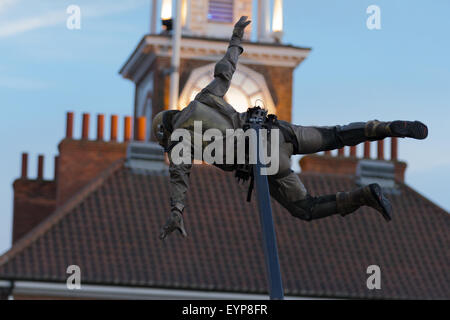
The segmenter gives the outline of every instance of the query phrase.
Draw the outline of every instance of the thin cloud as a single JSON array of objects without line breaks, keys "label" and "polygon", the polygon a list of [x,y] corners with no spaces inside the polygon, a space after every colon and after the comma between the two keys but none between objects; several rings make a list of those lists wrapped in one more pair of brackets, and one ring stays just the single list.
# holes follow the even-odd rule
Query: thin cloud
[{"label": "thin cloud", "polygon": [[16,5],[21,1],[19,0],[1,0],[0,3],[0,15],[5,12],[10,8]]},{"label": "thin cloud", "polygon": [[[11,21],[3,22],[0,26],[0,37],[7,37],[38,29],[45,27],[49,27],[59,25],[64,25],[68,17],[64,7],[64,10],[56,10],[32,17]],[[91,18],[114,14],[139,7],[148,4],[146,0],[137,0],[133,1],[129,1],[125,3],[116,4],[105,3],[102,5],[80,5],[81,11],[81,18]],[[20,0],[5,0],[8,2],[0,4],[0,10],[5,9],[9,6],[15,4]]]},{"label": "thin cloud", "polygon": [[33,79],[9,76],[1,76],[0,79],[0,88],[14,89],[25,90],[38,90],[42,89],[47,88],[49,87],[48,83],[46,83],[42,81]]},{"label": "thin cloud", "polygon": [[56,25],[65,21],[66,17],[64,14],[59,11],[54,11],[40,16],[24,19],[6,23],[0,26],[0,37],[6,37],[18,34],[47,26],[51,26]]}]

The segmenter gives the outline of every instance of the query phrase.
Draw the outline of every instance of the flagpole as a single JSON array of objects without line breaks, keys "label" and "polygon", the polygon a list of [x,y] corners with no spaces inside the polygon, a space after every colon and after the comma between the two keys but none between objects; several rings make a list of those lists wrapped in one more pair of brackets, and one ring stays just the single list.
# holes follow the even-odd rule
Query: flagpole
[{"label": "flagpole", "polygon": [[271,206],[269,188],[267,175],[263,175],[261,171],[264,166],[262,165],[260,155],[260,149],[263,148],[260,130],[261,130],[264,118],[257,115],[254,115],[250,120],[251,126],[256,132],[256,137],[257,143],[253,145],[253,150],[256,154],[257,163],[253,167],[253,171],[255,182],[259,213],[260,217],[262,239],[269,289],[270,300],[284,300],[284,292],[280,268],[277,245],[276,237]]},{"label": "flagpole", "polygon": [[169,109],[174,110],[178,109],[179,82],[179,74],[180,56],[181,34],[181,16],[182,0],[176,0],[175,11],[173,17],[174,27],[172,31],[172,46],[171,69],[170,81],[169,104]]}]

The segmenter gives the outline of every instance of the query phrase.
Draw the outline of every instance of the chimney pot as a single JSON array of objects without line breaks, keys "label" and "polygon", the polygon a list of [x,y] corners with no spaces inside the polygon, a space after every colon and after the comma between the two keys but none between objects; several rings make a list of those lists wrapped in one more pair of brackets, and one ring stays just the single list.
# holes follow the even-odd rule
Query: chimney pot
[{"label": "chimney pot", "polygon": [[126,116],[124,119],[124,141],[127,142],[131,140],[132,130],[131,126],[132,122],[131,116]]},{"label": "chimney pot", "polygon": [[391,160],[393,161],[397,161],[398,159],[398,139],[397,137],[393,137],[391,140]]},{"label": "chimney pot", "polygon": [[104,115],[102,114],[98,114],[97,117],[97,139],[98,141],[102,141],[104,138]]},{"label": "chimney pot", "polygon": [[356,146],[350,146],[350,157],[356,157]]},{"label": "chimney pot", "polygon": [[82,139],[84,140],[88,140],[89,138],[89,120],[90,116],[88,113],[84,113],[83,115],[82,128]]},{"label": "chimney pot", "polygon": [[146,117],[142,117],[144,116],[137,118],[137,136],[136,140],[139,141],[145,141],[146,131]]},{"label": "chimney pot", "polygon": [[54,179],[56,182],[58,175],[59,159],[59,156],[55,156],[54,159]]},{"label": "chimney pot", "polygon": [[331,156],[331,150],[328,150],[324,152],[324,155],[327,156]]},{"label": "chimney pot", "polygon": [[111,129],[110,140],[113,141],[117,141],[118,133],[118,116],[116,115],[112,115],[111,118]]},{"label": "chimney pot", "polygon": [[384,140],[378,140],[377,145],[377,156],[378,160],[384,160]]},{"label": "chimney pot", "polygon": [[338,150],[338,156],[340,157],[344,156],[344,147],[339,149]]},{"label": "chimney pot", "polygon": [[27,179],[28,160],[28,154],[26,153],[22,153],[22,159],[21,178],[23,179]]},{"label": "chimney pot", "polygon": [[66,119],[66,138],[71,139],[73,138],[73,119],[74,113],[72,112],[67,112]]},{"label": "chimney pot", "polygon": [[364,158],[370,158],[371,149],[371,145],[370,141],[366,141],[365,143],[364,141]]},{"label": "chimney pot", "polygon": [[38,166],[37,179],[42,180],[43,178],[43,171],[44,161],[44,157],[43,155],[39,155],[38,158]]}]

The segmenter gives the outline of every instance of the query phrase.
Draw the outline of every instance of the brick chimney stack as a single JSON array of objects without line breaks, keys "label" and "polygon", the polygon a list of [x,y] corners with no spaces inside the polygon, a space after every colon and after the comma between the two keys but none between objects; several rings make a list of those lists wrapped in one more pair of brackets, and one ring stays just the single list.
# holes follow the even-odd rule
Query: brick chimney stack
[{"label": "brick chimney stack", "polygon": [[62,140],[58,146],[59,150],[57,174],[58,178],[57,191],[57,205],[61,205],[100,173],[117,160],[126,157],[126,147],[128,142],[132,140],[132,118],[129,116],[124,117],[124,137],[123,141],[118,141],[118,116],[113,114],[110,118],[110,137],[108,142],[104,134],[105,128],[105,114],[98,114],[96,120],[96,135],[95,140],[90,140],[89,136],[90,118],[90,113],[82,113],[81,139],[74,138],[73,128],[74,112],[67,112],[67,119],[66,138]]},{"label": "brick chimney stack", "polygon": [[[351,175],[355,175],[359,160],[364,159],[371,159],[371,151],[372,142],[363,142],[363,158],[357,158],[357,146],[347,147],[337,150],[337,156],[333,156],[331,151],[326,151],[322,154],[317,154],[304,156],[300,161],[302,172],[308,172]],[[398,142],[397,138],[391,138],[391,153],[390,160],[387,160],[384,155],[385,153],[385,140],[376,141],[377,147],[377,155],[376,159],[372,159],[378,161],[389,161],[394,163],[395,167],[395,177],[397,181],[404,182],[404,176],[406,168],[406,163],[404,162],[398,161]],[[346,149],[349,149],[348,156],[346,154]]]},{"label": "brick chimney stack", "polygon": [[[85,112],[82,116],[80,138],[74,138],[74,122],[75,116],[73,112],[67,112],[65,136],[58,146],[60,154],[54,157],[54,180],[48,180],[44,179],[44,156],[39,154],[36,178],[31,180],[28,176],[28,154],[23,152],[20,176],[13,184],[14,192],[14,209],[13,242],[15,242],[50,215],[53,211],[86,185],[100,173],[117,160],[126,157],[126,150],[128,142],[132,140],[132,118],[128,116],[124,118],[124,141],[118,141],[118,115],[111,115],[111,125],[110,140],[106,142],[105,133],[105,117],[102,113],[97,115],[97,134],[95,140],[89,140],[89,130],[90,114]],[[145,139],[145,119],[138,119],[138,135],[136,139]]]},{"label": "brick chimney stack", "polygon": [[36,179],[30,179],[28,176],[28,153],[22,153],[21,174],[20,178],[14,181],[13,186],[14,191],[13,226],[13,243],[27,233],[52,213],[56,206],[56,185],[54,180],[45,180],[43,168],[44,166],[44,156],[39,154]]}]

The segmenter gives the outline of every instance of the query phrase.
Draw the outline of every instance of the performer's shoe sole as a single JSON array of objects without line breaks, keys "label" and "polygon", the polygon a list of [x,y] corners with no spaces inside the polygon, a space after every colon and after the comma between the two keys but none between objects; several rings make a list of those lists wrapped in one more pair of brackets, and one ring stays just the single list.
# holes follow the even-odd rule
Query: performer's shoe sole
[{"label": "performer's shoe sole", "polygon": [[389,201],[383,194],[381,187],[377,184],[371,184],[370,187],[372,193],[378,204],[381,209],[380,213],[382,214],[383,218],[387,221],[391,221],[392,219],[391,217],[392,207]]},{"label": "performer's shoe sole", "polygon": [[421,140],[425,139],[428,135],[428,129],[426,125],[419,121],[413,121],[415,122],[407,121],[393,121],[390,126],[391,131],[393,136],[408,137]]}]

